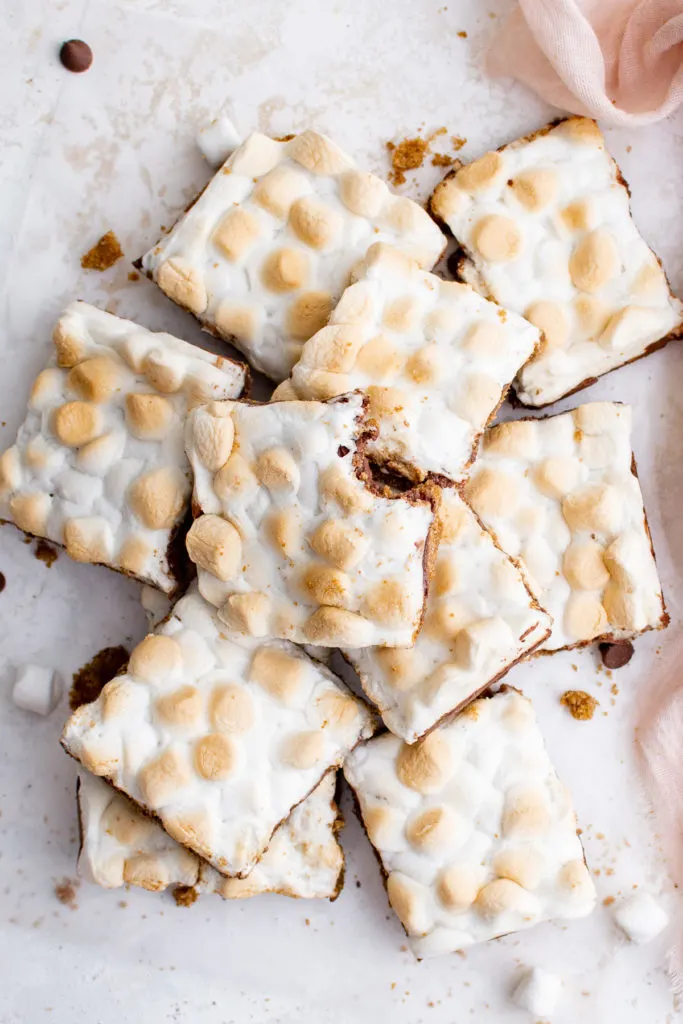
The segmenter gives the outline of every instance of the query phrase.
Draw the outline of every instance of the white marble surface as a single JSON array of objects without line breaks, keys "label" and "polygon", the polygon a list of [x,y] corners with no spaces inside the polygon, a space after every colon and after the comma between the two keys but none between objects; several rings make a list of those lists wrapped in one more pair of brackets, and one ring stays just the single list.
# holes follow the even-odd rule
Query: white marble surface
[{"label": "white marble surface", "polygon": [[[80,271],[79,256],[109,227],[116,231],[130,260],[141,254],[210,175],[193,143],[195,126],[223,108],[244,133],[254,126],[280,135],[310,125],[331,133],[371,169],[386,175],[385,141],[444,126],[469,141],[461,153],[467,158],[541,124],[552,113],[519,87],[489,81],[481,72],[481,53],[510,0],[289,1],[263,0],[0,0],[5,29],[0,46],[0,280],[4,281],[0,311],[0,448],[12,441],[31,379],[48,355],[50,326],[65,302],[78,296],[210,348],[208,337],[146,281],[130,282],[125,261],[102,275]],[[270,896],[233,905],[209,898],[182,910],[168,897],[79,886],[75,911],[55,899],[54,882],[76,875],[75,767],[57,746],[65,702],[45,721],[11,704],[11,662],[52,664],[67,677],[104,644],[132,643],[146,631],[137,585],[105,570],[70,563],[64,555],[48,570],[12,527],[0,529],[0,569],[8,579],[0,601],[0,1016],[1,1024],[155,1024],[168,1021],[209,1024],[369,1024],[390,1019],[396,1024],[520,1024],[531,1019],[508,999],[523,965],[562,974],[566,985],[552,1024],[667,1024],[679,1019],[664,970],[672,928],[647,946],[630,946],[601,904],[592,918],[565,927],[548,924],[453,957],[415,964],[387,903],[373,855],[352,815],[343,837],[348,857],[347,885],[337,904],[308,904]],[[575,798],[601,900],[637,886],[656,894],[673,919],[682,912],[663,863],[652,816],[634,768],[633,728],[639,703],[662,651],[672,643],[683,605],[683,475],[679,454],[683,431],[683,348],[676,345],[611,375],[584,395],[635,403],[635,447],[673,627],[639,641],[633,663],[609,680],[591,651],[544,659],[517,669],[510,680],[534,698],[552,756]],[[683,114],[638,132],[608,131],[608,141],[631,184],[637,222],[661,255],[679,294],[682,290]],[[56,61],[58,43],[76,35],[92,45],[96,61],[86,76],[67,75]],[[593,722],[574,722],[557,700],[568,687],[589,689],[602,703]],[[430,165],[406,194],[423,197],[442,172]]]}]

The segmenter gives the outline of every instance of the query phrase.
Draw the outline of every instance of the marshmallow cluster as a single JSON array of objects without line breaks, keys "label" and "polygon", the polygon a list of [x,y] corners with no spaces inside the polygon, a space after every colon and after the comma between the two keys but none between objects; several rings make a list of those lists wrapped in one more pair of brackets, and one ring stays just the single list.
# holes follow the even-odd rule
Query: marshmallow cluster
[{"label": "marshmallow cluster", "polygon": [[434,575],[430,584],[424,623],[413,648],[369,648],[344,652],[360,677],[365,692],[377,705],[388,728],[411,744],[444,716],[471,700],[550,636],[551,619],[537,604],[519,568],[500,550],[455,489],[443,493],[439,516],[440,541]]},{"label": "marshmallow cluster", "polygon": [[93,774],[107,779],[146,811],[158,817],[167,834],[208,861],[222,874],[245,877],[263,854],[276,828],[320,781],[330,768],[338,766],[359,740],[372,734],[374,723],[368,708],[351,695],[324,666],[311,660],[297,646],[281,641],[262,642],[224,634],[214,611],[193,587],[176,605],[170,618],[133,650],[126,673],[117,676],[105,686],[97,700],[78,709],[67,722],[61,739],[65,749]]},{"label": "marshmallow cluster", "polygon": [[422,494],[382,497],[364,480],[363,445],[367,426],[364,397],[355,393],[329,402],[283,402],[262,406],[231,402],[216,403],[194,410],[187,421],[187,451],[194,474],[194,506],[203,513],[195,520],[187,536],[187,551],[198,567],[199,590],[218,609],[218,618],[230,630],[252,637],[270,636],[327,647],[411,646],[420,625],[431,568],[431,537],[438,490],[428,486]]},{"label": "marshmallow cluster", "polygon": [[301,352],[302,344],[325,324],[354,267],[374,241],[397,245],[428,269],[438,262],[447,240],[425,210],[411,200],[393,195],[383,180],[357,169],[353,160],[327,137],[309,130],[282,141],[255,132],[229,158],[185,215],[140,261],[144,270],[171,299],[195,315],[209,331],[235,344],[248,358],[252,365],[277,381],[286,378]]},{"label": "marshmallow cluster", "polygon": [[570,798],[549,761],[530,702],[514,690],[506,690],[489,699],[478,699],[450,724],[439,727],[411,747],[389,733],[358,747],[345,762],[344,772],[357,797],[366,831],[381,860],[390,902],[403,925],[418,958],[443,954],[550,919],[560,920],[581,917],[591,912],[597,895],[584,861]]},{"label": "marshmallow cluster", "polygon": [[631,408],[617,403],[589,403],[550,418],[502,423],[487,431],[481,451],[465,489],[465,497],[505,551],[523,562],[539,602],[553,617],[553,633],[542,649],[551,651],[597,641],[629,638],[645,630],[663,627],[668,623],[630,443]]},{"label": "marshmallow cluster", "polygon": [[145,815],[129,800],[97,777],[81,771],[79,778],[78,797],[81,843],[78,865],[80,875],[105,888],[116,888],[127,884],[158,892],[172,885],[193,886],[203,892],[216,892],[228,899],[242,898],[268,892],[275,892],[299,898],[333,898],[338,894],[344,863],[343,852],[336,836],[338,809],[334,800],[335,774],[330,772],[275,832],[267,850],[247,879],[228,879],[211,868],[195,854],[172,839],[157,822]]},{"label": "marshmallow cluster", "polygon": [[460,272],[478,291],[526,318],[544,333],[544,346],[519,374],[515,386],[519,399],[526,405],[541,407],[591,383],[602,374],[646,354],[669,337],[679,335],[683,327],[683,304],[673,296],[658,259],[641,237],[631,217],[628,190],[594,120],[572,117],[517,141],[451,173],[436,189],[431,200],[431,211],[449,227],[467,254]]},{"label": "marshmallow cluster", "polygon": [[59,319],[53,333],[55,353],[33,384],[26,417],[14,445],[0,454],[0,520],[11,521],[21,530],[64,546],[74,560],[108,565],[173,594],[179,583],[169,549],[189,509],[192,477],[183,444],[184,423],[189,408],[205,401],[240,397],[248,381],[248,369],[234,361],[209,354],[170,335],[155,333],[81,302],[73,302]]},{"label": "marshmallow cluster", "polygon": [[325,399],[361,388],[369,398],[369,413],[379,426],[379,437],[368,445],[368,455],[395,470],[419,481],[430,474],[461,482],[474,458],[477,439],[500,405],[517,370],[531,357],[540,339],[538,331],[523,319],[481,298],[467,285],[446,281],[421,269],[416,263],[391,247],[375,244],[354,274],[355,282],[346,289],[329,322],[306,343],[290,380],[278,388],[273,398]]}]

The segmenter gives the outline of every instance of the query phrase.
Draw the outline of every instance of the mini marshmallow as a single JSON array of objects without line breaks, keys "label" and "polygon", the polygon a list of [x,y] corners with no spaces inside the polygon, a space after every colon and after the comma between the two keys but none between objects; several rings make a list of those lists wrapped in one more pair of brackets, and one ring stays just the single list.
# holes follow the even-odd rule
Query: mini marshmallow
[{"label": "mini marshmallow", "polygon": [[142,606],[147,614],[148,624],[150,628],[155,627],[160,621],[166,617],[171,607],[171,603],[165,594],[155,588],[145,584],[142,588],[140,597]]},{"label": "mini marshmallow", "polygon": [[633,943],[642,944],[652,941],[666,928],[669,922],[669,916],[649,892],[639,891],[614,904],[613,915],[617,924]]},{"label": "mini marshmallow", "polygon": [[474,457],[479,436],[500,405],[517,370],[528,360],[541,340],[537,329],[521,318],[481,298],[467,285],[444,281],[386,245],[375,244],[353,274],[353,280],[330,317],[329,324],[307,341],[290,379],[281,386],[287,396],[291,387],[301,399],[329,398],[357,388],[369,394],[370,412],[379,426],[379,436],[367,446],[370,457],[414,479],[422,479],[431,473],[461,482]]},{"label": "mini marshmallow", "polygon": [[364,691],[379,708],[386,725],[396,734],[411,744],[447,714],[471,700],[550,636],[551,620],[536,602],[520,569],[496,544],[455,489],[444,489],[439,513],[440,539],[434,575],[430,585],[423,626],[412,648],[345,650],[345,655],[359,674]]},{"label": "mini marshmallow", "polygon": [[521,979],[515,988],[512,997],[515,1004],[535,1016],[548,1017],[554,1012],[559,998],[562,986],[562,981],[561,977],[539,968],[531,968]]},{"label": "mini marshmallow", "polygon": [[307,657],[297,646],[281,641],[266,641],[231,635],[194,585],[174,607],[172,615],[132,651],[126,672],[109,681],[95,701],[76,710],[67,721],[62,737],[62,746],[91,773],[106,779],[144,811],[154,813],[168,835],[212,864],[222,875],[246,877],[263,854],[278,827],[362,738],[370,737],[376,724],[368,707],[356,699],[328,669]]},{"label": "mini marshmallow", "polygon": [[661,265],[636,228],[630,212],[628,188],[594,120],[574,116],[533,133],[452,172],[437,187],[430,201],[433,214],[446,223],[467,254],[460,264],[460,275],[482,294],[526,318],[544,332],[544,344],[518,374],[514,386],[521,403],[539,408],[592,383],[596,377],[642,356],[682,333],[683,304],[673,295]]},{"label": "mini marshmallow", "polygon": [[668,622],[631,447],[632,410],[621,403],[596,402],[550,417],[499,423],[485,433],[480,454],[463,491],[467,501],[508,554],[522,562],[539,603],[553,618],[552,634],[540,649],[551,651],[598,642],[631,638],[647,630],[664,628]]},{"label": "mini marshmallow", "polygon": [[337,898],[343,881],[344,856],[336,835],[340,820],[334,797],[336,776],[330,772],[276,831],[265,854],[246,879],[227,879],[165,833],[161,826],[101,779],[80,771],[77,795],[81,835],[78,869],[81,876],[108,890],[129,884],[153,891],[162,891],[170,885],[196,886],[200,892],[217,892],[226,899],[245,898],[267,892],[276,892],[298,898]]},{"label": "mini marshmallow", "polygon": [[219,168],[241,144],[243,140],[232,121],[224,116],[220,116],[201,128],[197,134],[196,143],[202,154],[212,168]]},{"label": "mini marshmallow", "polygon": [[327,402],[295,401],[259,405],[225,401],[196,409],[187,418],[186,447],[194,475],[193,507],[200,512],[187,535],[187,551],[198,568],[199,592],[218,609],[219,618],[232,632],[255,637],[276,637],[323,647],[411,646],[418,631],[425,602],[435,540],[434,514],[441,498],[434,485],[389,498],[370,485],[363,453],[370,426],[364,397],[356,392]]},{"label": "mini marshmallow", "polygon": [[17,668],[16,679],[12,694],[14,703],[24,710],[44,716],[49,715],[59,702],[63,688],[63,684],[59,675],[52,669],[33,664],[27,664]]},{"label": "mini marshmallow", "polygon": [[216,356],[167,334],[153,332],[82,302],[73,302],[63,312],[53,331],[54,352],[45,369],[35,378],[25,418],[13,446],[0,454],[0,520],[14,523],[20,530],[64,546],[74,561],[102,564],[173,594],[180,588],[186,566],[172,546],[190,507],[191,472],[183,447],[184,422],[189,409],[199,402],[240,397],[248,383],[248,368],[230,359]]},{"label": "mini marshmallow", "polygon": [[569,920],[591,913],[597,894],[584,859],[571,798],[552,767],[530,702],[515,690],[505,689],[494,696],[473,701],[459,716],[434,729],[412,746],[387,732],[357,747],[345,761],[344,774],[355,793],[368,837],[376,850],[385,876],[389,901],[401,921],[418,959],[446,953],[548,920]]},{"label": "mini marshmallow", "polygon": [[400,247],[428,270],[436,263],[445,247],[445,237],[425,210],[407,198],[394,195],[381,179],[358,170],[353,160],[327,137],[310,130],[286,139],[272,139],[259,133],[252,134],[239,146],[172,230],[141,258],[140,266],[168,297],[195,315],[208,331],[236,345],[256,368],[278,382],[287,377],[304,345],[327,321],[354,268],[375,241]]}]

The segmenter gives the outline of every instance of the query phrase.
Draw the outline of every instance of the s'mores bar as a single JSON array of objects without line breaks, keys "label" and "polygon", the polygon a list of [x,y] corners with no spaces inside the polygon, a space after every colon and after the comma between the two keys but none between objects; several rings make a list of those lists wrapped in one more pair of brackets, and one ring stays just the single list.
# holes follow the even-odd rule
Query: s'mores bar
[{"label": "s'mores bar", "polygon": [[194,507],[201,512],[187,535],[187,551],[198,568],[199,590],[218,610],[218,618],[232,631],[255,637],[270,636],[326,647],[411,646],[421,623],[435,547],[434,512],[439,500],[438,488],[428,484],[420,491],[387,498],[372,484],[364,453],[368,429],[364,397],[355,393],[324,403],[291,401],[259,406],[236,402],[215,403],[194,410],[188,420],[186,446],[194,474]]},{"label": "s'mores bar", "polygon": [[95,776],[83,771],[79,776],[78,801],[81,842],[78,864],[79,874],[104,888],[116,888],[128,884],[152,891],[161,891],[172,885],[195,887],[202,892],[217,892],[226,899],[237,899],[272,892],[299,898],[337,898],[343,882],[344,856],[336,835],[341,821],[335,799],[335,774],[329,772],[308,797],[292,811],[289,817],[275,832],[267,850],[246,879],[226,878],[169,836],[155,820],[143,814],[129,799]]},{"label": "s'mores bar", "polygon": [[307,797],[330,769],[337,767],[359,740],[372,734],[374,723],[370,710],[348,692],[332,673],[291,643],[225,636],[213,609],[193,587],[175,606],[172,615],[133,650],[126,672],[107,683],[97,700],[74,711],[64,729],[61,745],[91,773],[104,778],[160,821],[167,834],[211,863],[221,874],[245,877],[265,851],[274,832],[295,806]]},{"label": "s'mores bar", "polygon": [[14,445],[0,455],[0,521],[12,522],[23,531],[64,546],[76,561],[103,564],[151,584],[172,595],[182,582],[184,554],[180,529],[190,507],[191,472],[184,450],[184,424],[188,409],[198,402],[240,397],[248,383],[248,369],[234,361],[212,355],[167,334],[156,333],[79,301],[69,305],[56,324],[53,336],[55,352],[33,384],[26,417]]},{"label": "s'mores bar", "polygon": [[646,630],[663,628],[668,622],[630,442],[632,415],[629,406],[609,402],[586,404],[568,412],[539,420],[525,419],[493,426],[485,435],[481,452],[463,494],[504,550],[522,562],[541,605],[553,616],[553,631],[542,650],[551,651],[632,637]]},{"label": "s'mores bar", "polygon": [[378,855],[385,878],[389,901],[403,924],[417,958],[447,953],[549,920],[564,920],[586,916],[594,908],[596,893],[584,860],[571,799],[550,762],[530,701],[512,689],[477,701],[451,723],[440,727],[410,747],[388,732],[358,747],[345,763],[344,774],[355,793],[366,831]]},{"label": "s'mores bar", "polygon": [[[429,475],[461,482],[474,457],[477,439],[501,403],[518,369],[531,357],[540,339],[537,329],[523,319],[481,298],[469,286],[436,277],[396,250],[377,243],[355,273],[356,282],[347,288],[328,323],[305,344],[300,359],[292,371],[291,387],[298,398],[325,399],[360,388],[369,396],[369,413],[379,426],[379,436],[368,444],[368,456],[394,471],[420,481]],[[275,400],[291,388],[285,381],[274,395]]]},{"label": "s'mores bar", "polygon": [[277,381],[286,378],[300,354],[303,343],[323,326],[345,286],[353,266],[377,240],[398,246],[430,269],[441,256],[447,240],[425,210],[407,198],[395,196],[381,179],[357,169],[353,160],[327,137],[310,130],[280,141],[255,132],[235,151],[176,225],[139,261],[142,268],[171,299],[195,315],[207,330],[235,344],[256,368]]},{"label": "s'mores bar", "polygon": [[527,318],[544,332],[544,345],[519,374],[514,388],[521,403],[539,408],[593,383],[598,376],[643,356],[682,332],[683,304],[673,295],[658,259],[640,235],[631,217],[628,188],[594,120],[572,117],[529,135],[452,172],[436,189],[431,200],[432,213],[449,227],[465,252],[460,275],[483,294]]},{"label": "s'mores bar", "polygon": [[359,675],[365,693],[377,705],[388,728],[410,744],[444,717],[473,699],[550,636],[551,618],[540,608],[519,568],[496,544],[455,490],[444,490],[439,515],[440,541],[434,575],[430,587],[424,623],[413,648],[368,648],[343,652]]}]

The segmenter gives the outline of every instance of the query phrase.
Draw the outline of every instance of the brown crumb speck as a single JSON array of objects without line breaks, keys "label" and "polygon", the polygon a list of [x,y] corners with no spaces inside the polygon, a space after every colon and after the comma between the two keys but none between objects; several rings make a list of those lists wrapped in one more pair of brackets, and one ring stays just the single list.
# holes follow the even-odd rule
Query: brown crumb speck
[{"label": "brown crumb speck", "polygon": [[450,166],[455,162],[454,158],[446,154],[436,153],[432,156],[431,165],[438,167],[446,167]]},{"label": "brown crumb speck", "polygon": [[117,237],[112,230],[103,235],[99,240],[81,259],[81,267],[88,270],[105,271],[115,264],[124,255]]},{"label": "brown crumb speck", "polygon": [[392,169],[389,175],[390,182],[396,186],[406,183],[405,171],[421,167],[428,151],[429,141],[421,138],[406,138],[398,144],[388,143],[387,148],[391,151]]},{"label": "brown crumb speck", "polygon": [[80,884],[77,880],[65,878],[59,882],[55,883],[54,890],[56,896],[59,902],[73,910],[77,909],[76,897],[78,888]]},{"label": "brown crumb speck", "polygon": [[104,685],[115,676],[128,662],[129,654],[125,647],[119,645],[112,647],[106,647],[96,653],[92,659],[78,670],[73,676],[69,699],[71,709],[74,710],[84,704],[90,703],[98,697]]},{"label": "brown crumb speck", "polygon": [[128,273],[128,280],[133,282],[139,280],[140,276],[136,271],[132,271]]},{"label": "brown crumb speck", "polygon": [[37,542],[34,554],[35,558],[43,562],[49,569],[58,558],[59,554],[56,548],[54,547],[44,539],[40,538]]},{"label": "brown crumb speck", "polygon": [[3,573],[0,572],[0,593],[5,589],[6,585],[6,578]]},{"label": "brown crumb speck", "polygon": [[460,38],[465,39],[468,37],[466,31],[458,31],[456,35]]},{"label": "brown crumb speck", "polygon": [[564,693],[560,699],[560,703],[568,709],[574,719],[579,720],[588,720],[592,719],[595,709],[600,704],[597,700],[585,691],[573,690],[569,690]]},{"label": "brown crumb speck", "polygon": [[193,886],[179,885],[174,886],[173,895],[176,905],[180,907],[188,907],[195,903],[198,898],[198,892]]},{"label": "brown crumb speck", "polygon": [[456,152],[459,152],[464,146],[467,142],[467,138],[456,135],[452,135],[451,138],[451,142],[453,147]]},{"label": "brown crumb speck", "polygon": [[607,907],[608,906],[612,905],[615,901],[615,897],[613,896],[606,896],[602,901],[603,906]]}]

